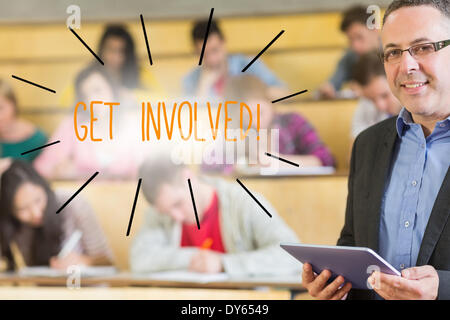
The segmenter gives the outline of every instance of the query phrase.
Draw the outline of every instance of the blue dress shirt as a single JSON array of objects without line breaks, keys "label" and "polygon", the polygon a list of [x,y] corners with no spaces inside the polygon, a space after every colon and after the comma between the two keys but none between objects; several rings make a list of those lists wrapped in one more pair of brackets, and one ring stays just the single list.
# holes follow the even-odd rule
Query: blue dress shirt
[{"label": "blue dress shirt", "polygon": [[399,270],[415,266],[418,256],[423,236],[436,198],[450,164],[450,117],[437,123],[432,133],[425,138],[421,125],[414,123],[409,112],[404,107],[397,118],[396,127],[399,138],[396,143],[390,170],[382,201],[379,231],[379,254],[386,260]]}]

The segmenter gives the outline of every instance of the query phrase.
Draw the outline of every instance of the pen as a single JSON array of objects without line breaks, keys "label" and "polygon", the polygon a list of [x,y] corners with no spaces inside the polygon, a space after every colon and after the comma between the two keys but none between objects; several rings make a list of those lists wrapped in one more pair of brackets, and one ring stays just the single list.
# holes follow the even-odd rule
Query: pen
[{"label": "pen", "polygon": [[75,230],[71,236],[65,243],[63,247],[59,253],[57,257],[60,259],[66,257],[75,247],[81,238],[82,236],[82,232],[79,230]]},{"label": "pen", "polygon": [[213,240],[210,238],[208,238],[202,243],[201,248],[201,249],[208,250],[206,249],[210,249],[213,243]]}]

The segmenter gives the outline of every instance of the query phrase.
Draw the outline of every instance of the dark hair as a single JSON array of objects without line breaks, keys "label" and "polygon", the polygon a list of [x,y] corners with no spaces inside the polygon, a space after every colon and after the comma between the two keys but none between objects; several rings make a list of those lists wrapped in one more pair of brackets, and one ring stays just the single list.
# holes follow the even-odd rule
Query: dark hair
[{"label": "dark hair", "polygon": [[111,88],[115,98],[117,98],[117,94],[119,90],[118,85],[111,77],[108,73],[106,69],[98,65],[98,63],[92,63],[78,73],[75,80],[75,99],[76,99],[75,103],[86,100],[83,96],[81,90],[81,86],[84,81],[90,76],[95,73],[99,73],[106,81]]},{"label": "dark hair", "polygon": [[348,9],[343,13],[343,17],[341,22],[340,29],[342,32],[346,32],[350,26],[354,23],[359,23],[365,25],[367,21],[371,14],[367,13],[367,11],[365,7],[361,6],[353,6]]},{"label": "dark hair", "polygon": [[27,264],[34,265],[48,265],[51,257],[56,255],[60,249],[62,238],[62,228],[59,218],[56,214],[57,206],[56,196],[46,181],[35,171],[31,165],[20,160],[14,160],[6,171],[1,175],[0,190],[0,239],[2,254],[7,259],[9,269],[14,269],[14,263],[10,248],[10,245],[22,224],[15,216],[14,209],[14,198],[20,186],[26,183],[31,183],[44,189],[47,196],[47,205],[44,213],[42,226],[33,229],[33,237],[30,260]]},{"label": "dark hair", "polygon": [[[90,76],[95,73],[99,73],[105,80],[111,88],[115,99],[117,100],[119,88],[116,82],[112,80],[112,77],[110,77],[106,69],[100,66],[96,62],[89,65],[78,73],[75,80],[75,99],[73,107],[74,109],[77,103],[83,101],[84,103],[88,103],[82,93],[81,90],[82,83]],[[81,112],[83,111],[79,107],[77,115],[81,120],[85,120],[89,117],[89,113],[85,112]]]},{"label": "dark hair", "polygon": [[184,168],[184,165],[175,165],[168,156],[153,156],[145,160],[140,167],[138,176],[142,178],[142,190],[146,199],[149,203],[154,204],[160,188],[164,184],[176,184],[180,177],[181,170]]},{"label": "dark hair", "polygon": [[384,15],[383,20],[383,24],[384,24],[388,16],[393,12],[403,7],[426,6],[430,6],[435,8],[448,18],[450,18],[450,0],[394,0],[388,7]]},{"label": "dark hair", "polygon": [[373,78],[379,76],[385,76],[384,66],[382,62],[380,57],[380,53],[376,52],[377,51],[372,51],[361,56],[358,60],[353,69],[353,80],[359,84],[363,86],[368,85]]},{"label": "dark hair", "polygon": [[102,57],[106,41],[108,38],[115,37],[121,38],[125,43],[125,61],[122,67],[121,74],[121,84],[126,87],[130,89],[138,88],[140,86],[139,79],[139,73],[135,48],[134,42],[130,34],[123,25],[107,25],[100,41],[99,46],[98,53],[100,57]]},{"label": "dark hair", "polygon": [[[194,43],[199,40],[204,40],[205,36],[207,30],[208,20],[200,20],[195,22],[192,31],[192,39]],[[223,34],[218,25],[214,20],[212,20],[210,25],[209,34],[210,35],[214,33],[218,35],[220,39],[224,39],[224,38]]]}]

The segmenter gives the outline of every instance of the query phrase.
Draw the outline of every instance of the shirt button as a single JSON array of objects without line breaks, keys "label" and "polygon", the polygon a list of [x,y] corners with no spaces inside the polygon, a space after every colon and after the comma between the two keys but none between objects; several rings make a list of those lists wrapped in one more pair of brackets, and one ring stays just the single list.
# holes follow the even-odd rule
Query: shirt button
[{"label": "shirt button", "polygon": [[400,269],[404,269],[405,267],[405,265],[404,264],[400,264]]},{"label": "shirt button", "polygon": [[442,123],[439,125],[441,128],[446,126],[446,124],[444,123]]},{"label": "shirt button", "polygon": [[407,228],[408,228],[410,224],[410,222],[409,221],[405,221],[404,225],[406,229]]},{"label": "shirt button", "polygon": [[416,186],[417,185],[417,181],[415,180],[413,180],[411,184],[413,185],[411,186]]}]

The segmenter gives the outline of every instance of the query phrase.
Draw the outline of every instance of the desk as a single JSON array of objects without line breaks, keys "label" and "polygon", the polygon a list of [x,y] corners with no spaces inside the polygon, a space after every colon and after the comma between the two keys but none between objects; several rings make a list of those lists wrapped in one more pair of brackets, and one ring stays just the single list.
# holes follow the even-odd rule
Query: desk
[{"label": "desk", "polygon": [[281,291],[275,290],[260,291],[256,290],[237,290],[215,289],[198,289],[176,288],[92,288],[94,287],[75,289],[71,289],[59,287],[28,287],[0,287],[0,300],[6,300],[35,299],[52,300],[56,299],[60,300],[77,300],[81,299],[94,300],[104,299],[123,300],[133,299],[142,300],[219,300],[244,300],[248,299],[253,300],[284,300],[289,299],[290,295],[288,290]]},{"label": "desk", "polygon": [[[142,286],[149,287],[190,288],[217,289],[255,289],[263,287],[276,288],[281,288],[289,290],[303,291],[304,290],[300,282],[301,280],[300,276],[278,277],[232,278],[225,280],[202,283],[191,281],[157,280],[145,275],[137,275],[125,272],[122,272],[112,276],[100,277],[81,277],[81,287],[105,285],[105,286],[116,287]],[[67,277],[34,277],[22,276],[12,273],[0,274],[0,286],[9,285],[25,285],[54,286],[66,286]]]}]

